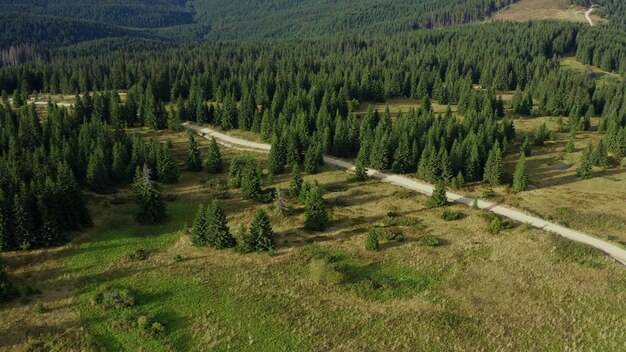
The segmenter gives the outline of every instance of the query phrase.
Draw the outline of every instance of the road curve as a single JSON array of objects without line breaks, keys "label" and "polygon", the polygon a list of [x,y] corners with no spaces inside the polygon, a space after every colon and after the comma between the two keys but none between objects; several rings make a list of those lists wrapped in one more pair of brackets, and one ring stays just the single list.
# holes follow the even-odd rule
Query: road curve
[{"label": "road curve", "polygon": [[[619,247],[578,231],[573,230],[525,213],[518,210],[482,200],[477,200],[478,207],[518,222],[528,224],[534,227],[595,248],[604,252],[622,264],[626,266],[626,250]],[[190,123],[184,123],[183,126],[193,130],[204,138],[215,137],[221,144],[231,147],[247,150],[253,150],[265,152],[269,152],[272,147],[268,144],[258,143],[230,136],[207,127],[200,126]],[[369,169],[368,174],[372,177],[391,184],[408,189],[430,196],[434,189],[432,185],[399,175],[386,173],[375,170]],[[324,156],[325,163],[341,168],[350,170],[354,169],[354,165],[350,162],[329,156]],[[447,196],[450,201],[470,206],[474,204],[474,199],[448,192]]]}]

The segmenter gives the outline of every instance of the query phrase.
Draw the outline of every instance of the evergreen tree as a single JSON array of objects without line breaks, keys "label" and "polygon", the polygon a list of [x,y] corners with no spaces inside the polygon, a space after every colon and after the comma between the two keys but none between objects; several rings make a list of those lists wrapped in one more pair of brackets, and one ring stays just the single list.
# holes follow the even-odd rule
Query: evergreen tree
[{"label": "evergreen tree", "polygon": [[135,218],[142,224],[155,224],[161,222],[165,217],[166,206],[161,194],[154,184],[151,180],[151,171],[145,164],[141,172],[138,167],[132,189],[137,199],[138,211]]},{"label": "evergreen tree", "polygon": [[272,251],[276,248],[275,237],[270,220],[268,216],[261,208],[257,209],[250,228],[250,233],[255,242],[255,247],[256,251]]},{"label": "evergreen tree", "polygon": [[379,251],[380,249],[379,237],[379,233],[378,229],[374,228],[373,228],[371,229],[370,229],[367,235],[367,239],[365,245],[365,249],[369,251]]},{"label": "evergreen tree", "polygon": [[295,163],[292,168],[291,179],[289,187],[289,192],[291,196],[297,196],[300,194],[302,186],[303,181],[300,170],[299,166]]},{"label": "evergreen tree", "polygon": [[282,217],[289,215],[290,211],[286,201],[285,191],[284,190],[280,188],[276,190],[276,193],[274,205],[275,212],[277,216]]},{"label": "evergreen tree", "polygon": [[208,173],[212,174],[221,173],[223,170],[223,163],[221,154],[220,149],[214,137],[212,139],[208,149],[207,154],[206,168]]},{"label": "evergreen tree", "polygon": [[526,156],[530,156],[532,151],[531,143],[530,138],[528,135],[526,135],[520,147],[520,153],[524,153]]},{"label": "evergreen tree", "polygon": [[244,199],[248,199],[261,200],[263,195],[261,184],[261,177],[260,172],[256,163],[248,163],[245,167],[242,174],[241,185],[241,189],[242,195]]},{"label": "evergreen tree", "polygon": [[160,149],[158,153],[156,166],[157,170],[157,176],[159,181],[164,183],[171,184],[176,183],[179,178],[179,172],[178,167],[175,161],[172,156],[169,147],[162,145],[158,148]]},{"label": "evergreen tree", "polygon": [[516,166],[512,187],[514,192],[523,192],[527,190],[529,180],[528,171],[525,154],[522,152]]},{"label": "evergreen tree", "polygon": [[392,171],[400,174],[407,173],[410,169],[411,155],[409,147],[409,143],[407,138],[402,138],[394,154],[393,158]]},{"label": "evergreen tree", "polygon": [[593,163],[594,166],[598,166],[601,167],[606,168],[610,166],[610,162],[606,148],[603,140],[602,138],[599,142],[592,155]]},{"label": "evergreen tree", "polygon": [[189,141],[187,159],[187,169],[190,171],[200,171],[202,168],[202,159],[197,143],[195,139],[194,134],[190,129],[188,132],[188,137]]},{"label": "evergreen tree", "polygon": [[104,158],[104,153],[100,146],[91,155],[87,166],[86,175],[87,183],[92,191],[99,193],[104,192],[108,189],[109,183],[109,172],[106,166]]},{"label": "evergreen tree", "polygon": [[484,175],[484,181],[496,186],[502,184],[503,172],[503,159],[501,151],[497,141],[493,148],[489,154],[485,168]]},{"label": "evergreen tree", "polygon": [[429,199],[428,203],[429,207],[434,208],[447,206],[448,205],[447,194],[446,190],[443,184],[441,182],[436,185],[430,198]]},{"label": "evergreen tree", "polygon": [[320,167],[323,165],[323,154],[321,146],[317,143],[312,143],[307,150],[305,155],[304,166],[305,172],[312,174],[318,173]]},{"label": "evergreen tree", "polygon": [[323,193],[319,186],[312,186],[307,193],[305,203],[305,229],[313,231],[325,231],[329,224],[329,219],[323,197]]},{"label": "evergreen tree", "polygon": [[113,148],[113,159],[112,163],[111,172],[113,180],[117,182],[121,182],[127,180],[127,171],[126,167],[127,163],[126,158],[126,148],[124,144],[120,142],[116,142]]},{"label": "evergreen tree", "polygon": [[366,169],[363,165],[363,163],[361,159],[357,158],[355,164],[354,179],[357,181],[363,181],[368,180],[369,176]]},{"label": "evergreen tree", "polygon": [[277,175],[282,173],[287,162],[286,147],[283,141],[283,139],[276,137],[272,143],[270,152],[269,157],[269,170],[273,175]]},{"label": "evergreen tree", "polygon": [[237,240],[236,251],[240,253],[245,254],[253,252],[256,250],[256,240],[249,232],[243,224],[240,224],[237,235]]},{"label": "evergreen tree", "polygon": [[208,245],[216,249],[223,249],[235,247],[236,243],[234,238],[231,234],[227,222],[226,216],[221,206],[217,201],[213,201],[209,207],[207,207],[205,215],[207,227],[207,241]]},{"label": "evergreen tree", "polygon": [[590,143],[587,148],[583,152],[580,162],[579,166],[577,169],[577,175],[582,179],[589,179],[593,177],[593,148]]},{"label": "evergreen tree", "polygon": [[207,221],[206,214],[203,204],[199,205],[199,206],[194,219],[193,227],[191,232],[192,236],[191,240],[193,245],[198,246],[208,246],[208,240],[207,236],[208,226]]}]

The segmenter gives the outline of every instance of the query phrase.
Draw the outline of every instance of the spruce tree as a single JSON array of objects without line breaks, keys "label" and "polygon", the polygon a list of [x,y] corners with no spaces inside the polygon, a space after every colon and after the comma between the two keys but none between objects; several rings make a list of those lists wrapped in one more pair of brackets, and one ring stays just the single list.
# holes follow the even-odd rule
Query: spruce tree
[{"label": "spruce tree", "polygon": [[598,166],[601,167],[606,168],[610,166],[610,162],[606,148],[603,139],[600,139],[600,140],[598,144],[594,150],[592,157],[594,166]]},{"label": "spruce tree", "polygon": [[242,195],[244,199],[248,199],[261,200],[263,195],[261,183],[261,177],[260,172],[256,163],[248,163],[245,167],[242,174],[241,185],[241,189]]},{"label": "spruce tree", "polygon": [[100,146],[91,154],[87,167],[86,174],[87,183],[92,191],[99,193],[105,192],[108,188],[109,184],[109,172],[106,166],[104,158],[104,153]]},{"label": "spruce tree", "polygon": [[190,129],[188,132],[188,137],[189,141],[187,157],[187,170],[196,172],[202,170],[202,158],[193,132]]},{"label": "spruce tree", "polygon": [[193,245],[198,246],[204,246],[208,245],[208,241],[207,234],[208,227],[205,209],[203,205],[199,205],[199,206],[194,219],[193,227],[191,232],[192,236],[191,240]]},{"label": "spruce tree", "polygon": [[218,202],[214,200],[207,208],[205,217],[207,226],[207,244],[216,249],[223,249],[235,247],[236,243],[234,238],[231,234],[227,222],[226,216],[222,208]]},{"label": "spruce tree", "polygon": [[113,159],[111,168],[111,172],[113,180],[117,182],[127,181],[127,170],[126,149],[125,145],[121,142],[115,142],[113,149]]},{"label": "spruce tree", "polygon": [[392,170],[393,172],[401,174],[406,173],[410,170],[411,166],[410,164],[411,160],[411,154],[408,140],[406,137],[401,139],[393,157]]},{"label": "spruce tree", "polygon": [[250,233],[246,227],[241,223],[237,235],[237,240],[236,251],[239,253],[245,254],[253,252],[256,250],[256,241],[254,237]]},{"label": "spruce tree", "polygon": [[363,165],[362,159],[358,158],[357,159],[355,163],[354,179],[357,181],[364,181],[368,179],[369,177],[367,170]]},{"label": "spruce tree", "polygon": [[284,172],[284,168],[287,162],[286,147],[282,138],[276,137],[272,143],[270,152],[269,157],[269,171],[274,175],[280,174]]},{"label": "spruce tree", "polygon": [[270,220],[268,216],[261,208],[257,209],[252,222],[250,229],[250,233],[255,242],[255,251],[272,251],[276,248],[275,237]]},{"label": "spruce tree", "polygon": [[501,151],[498,142],[496,142],[488,157],[484,172],[484,181],[489,183],[494,186],[500,185],[502,181],[503,175],[503,159]]},{"label": "spruce tree", "polygon": [[305,208],[305,229],[313,231],[325,231],[329,224],[329,219],[323,197],[323,192],[319,186],[311,186],[307,193],[304,206]]},{"label": "spruce tree", "polygon": [[157,170],[157,177],[159,181],[164,183],[171,184],[176,183],[179,178],[179,172],[178,167],[175,161],[172,156],[169,148],[165,145],[160,145],[158,154],[156,166]]},{"label": "spruce tree", "polygon": [[299,166],[295,163],[292,168],[291,179],[289,187],[289,192],[291,196],[299,196],[302,186],[303,181],[300,170]]},{"label": "spruce tree", "polygon": [[429,199],[428,203],[429,207],[434,208],[447,206],[448,205],[447,194],[446,190],[443,184],[444,183],[439,182],[435,187],[432,194]]},{"label": "spruce tree", "polygon": [[137,199],[138,210],[136,216],[137,221],[143,224],[155,224],[161,222],[165,217],[166,206],[161,194],[154,184],[151,180],[151,171],[145,164],[142,171],[137,170],[134,182],[132,187]]},{"label": "spruce tree", "polygon": [[520,153],[524,153],[526,156],[530,156],[532,151],[532,148],[530,139],[529,135],[526,135],[520,147]]},{"label": "spruce tree", "polygon": [[274,209],[277,216],[282,217],[289,215],[290,211],[286,201],[285,191],[284,190],[279,188],[276,191],[274,206]]},{"label": "spruce tree", "polygon": [[580,162],[579,166],[577,169],[577,175],[582,179],[589,179],[593,177],[593,148],[590,143],[587,148],[583,152]]},{"label": "spruce tree", "polygon": [[317,143],[313,142],[309,147],[305,155],[304,166],[305,172],[312,174],[318,173],[320,167],[323,165],[323,154],[321,146]]},{"label": "spruce tree", "polygon": [[207,158],[205,166],[209,174],[214,174],[221,173],[223,170],[223,163],[221,154],[220,149],[214,137],[212,139],[207,152]]},{"label": "spruce tree", "polygon": [[514,192],[523,192],[527,190],[529,180],[528,171],[525,154],[522,152],[516,166],[512,187]]}]

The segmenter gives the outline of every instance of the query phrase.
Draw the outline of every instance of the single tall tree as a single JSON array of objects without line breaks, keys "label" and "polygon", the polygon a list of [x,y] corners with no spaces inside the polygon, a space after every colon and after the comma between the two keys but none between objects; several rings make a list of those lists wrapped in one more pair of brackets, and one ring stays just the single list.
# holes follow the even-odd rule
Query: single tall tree
[{"label": "single tall tree", "polygon": [[223,171],[223,162],[220,150],[215,138],[212,138],[211,142],[208,149],[207,154],[206,168],[209,174],[214,174],[219,173]]},{"label": "single tall tree", "polygon": [[216,249],[223,249],[235,247],[236,243],[234,238],[231,234],[227,222],[226,216],[222,208],[218,202],[214,200],[209,207],[207,207],[205,216],[207,225],[207,241],[208,245]]},{"label": "single tall tree", "polygon": [[522,152],[516,166],[512,187],[514,192],[523,192],[527,190],[529,181],[527,163],[525,154]]},{"label": "single tall tree", "polygon": [[251,236],[255,242],[255,247],[256,251],[271,251],[275,249],[276,245],[275,240],[275,236],[271,224],[270,220],[268,216],[261,208],[257,209],[251,225],[250,232]]},{"label": "single tall tree", "polygon": [[580,162],[579,166],[577,169],[577,175],[582,179],[589,179],[593,177],[593,148],[590,143],[587,148],[583,152]]},{"label": "single tall tree", "polygon": [[188,147],[187,166],[188,171],[200,171],[202,168],[202,158],[193,132],[190,129],[188,132],[189,143]]},{"label": "single tall tree", "polygon": [[161,222],[165,217],[166,206],[161,194],[151,179],[151,170],[144,164],[143,170],[141,172],[138,167],[132,189],[137,199],[138,210],[136,216],[138,221],[143,224],[155,224]]},{"label": "single tall tree", "polygon": [[329,224],[329,219],[323,197],[323,193],[320,187],[314,184],[307,192],[305,203],[305,227],[307,230],[318,231],[325,231]]}]

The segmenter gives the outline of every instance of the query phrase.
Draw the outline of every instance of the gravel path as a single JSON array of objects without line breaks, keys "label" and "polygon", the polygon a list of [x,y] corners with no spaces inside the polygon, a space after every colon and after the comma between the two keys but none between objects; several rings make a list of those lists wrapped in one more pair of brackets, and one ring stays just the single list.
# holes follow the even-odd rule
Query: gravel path
[{"label": "gravel path", "polygon": [[[619,247],[578,231],[573,230],[525,213],[521,211],[486,201],[478,200],[478,207],[521,223],[528,224],[534,227],[601,250],[622,264],[626,266],[626,250]],[[269,144],[258,143],[226,135],[213,129],[184,122],[183,126],[192,129],[205,138],[215,137],[221,144],[239,149],[269,152],[271,148]],[[432,185],[396,174],[390,174],[370,169],[367,173],[372,177],[391,184],[408,189],[430,196],[434,189]],[[338,167],[350,170],[354,169],[354,165],[350,162],[329,156],[324,156],[325,163]],[[447,195],[450,201],[472,206],[475,199],[448,192]]]}]

